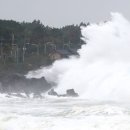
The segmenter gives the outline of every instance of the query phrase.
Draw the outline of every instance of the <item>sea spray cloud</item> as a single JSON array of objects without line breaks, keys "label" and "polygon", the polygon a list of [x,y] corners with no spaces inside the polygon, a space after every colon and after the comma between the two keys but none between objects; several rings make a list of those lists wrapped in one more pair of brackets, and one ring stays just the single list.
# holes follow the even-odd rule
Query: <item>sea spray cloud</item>
[{"label": "sea spray cloud", "polygon": [[66,89],[74,88],[76,92],[78,92],[81,97],[91,100],[107,100],[126,101],[130,99],[130,35],[130,24],[121,14],[117,13],[112,13],[111,16],[112,16],[110,21],[98,24],[92,24],[88,27],[82,28],[82,34],[84,39],[87,44],[83,45],[79,51],[80,58],[74,57],[69,58],[71,59],[65,59],[57,61],[50,67],[40,69],[34,72],[28,73],[27,77],[29,78],[34,77],[39,78],[45,76],[48,81],[56,83],[56,91],[59,93],[65,93]]}]

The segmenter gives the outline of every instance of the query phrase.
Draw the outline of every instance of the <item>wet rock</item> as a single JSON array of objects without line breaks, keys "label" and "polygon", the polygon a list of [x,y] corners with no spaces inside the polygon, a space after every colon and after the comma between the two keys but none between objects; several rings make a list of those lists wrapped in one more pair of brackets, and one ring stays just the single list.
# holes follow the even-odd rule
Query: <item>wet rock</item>
[{"label": "wet rock", "polygon": [[[51,88],[51,85],[46,81],[44,77],[43,77],[39,79],[34,78],[30,79],[27,79],[24,75],[18,74],[14,73],[16,74],[4,74],[0,75],[0,93],[26,93],[27,95],[31,93],[37,93],[35,94],[40,93],[41,95],[41,93],[45,92]],[[18,96],[20,96],[19,94]]]},{"label": "wet rock", "polygon": [[76,93],[74,89],[70,89],[66,90],[66,94],[59,94],[53,89],[51,89],[48,93],[48,95],[56,96],[61,97],[78,97],[79,96],[78,93]]},{"label": "wet rock", "polygon": [[78,97],[79,96],[78,93],[76,93],[74,89],[70,89],[66,90],[66,95],[69,96],[74,97]]},{"label": "wet rock", "polygon": [[54,89],[51,89],[48,93],[48,95],[56,96],[60,96],[57,94],[58,93],[54,91]]}]

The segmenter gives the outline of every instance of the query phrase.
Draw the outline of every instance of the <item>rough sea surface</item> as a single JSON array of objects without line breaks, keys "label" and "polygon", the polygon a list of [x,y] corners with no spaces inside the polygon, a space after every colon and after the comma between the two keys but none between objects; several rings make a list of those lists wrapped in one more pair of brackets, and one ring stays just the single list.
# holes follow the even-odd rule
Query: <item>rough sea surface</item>
[{"label": "rough sea surface", "polygon": [[102,102],[92,101],[92,102],[85,99],[71,98],[55,98],[49,97],[42,99],[37,99],[25,98],[25,99],[14,97],[10,98],[6,98],[1,96],[0,101],[0,130],[130,130],[130,104],[109,102]]},{"label": "rough sea surface", "polygon": [[92,24],[86,28],[82,28],[83,39],[85,40],[87,44],[82,46],[82,47],[79,51],[79,57],[70,57],[70,59],[65,59],[54,62],[52,66],[40,69],[36,71],[29,72],[26,76],[28,78],[40,78],[45,77],[47,81],[55,84],[55,90],[60,94],[65,93],[67,89],[71,89],[72,88],[79,94],[79,98],[68,98],[48,97],[48,96],[41,99],[34,99],[30,97],[23,98],[13,97],[5,97],[5,95],[0,95],[0,130],[130,130],[130,22],[126,19],[119,13],[114,13],[112,16],[110,21],[97,24]]}]

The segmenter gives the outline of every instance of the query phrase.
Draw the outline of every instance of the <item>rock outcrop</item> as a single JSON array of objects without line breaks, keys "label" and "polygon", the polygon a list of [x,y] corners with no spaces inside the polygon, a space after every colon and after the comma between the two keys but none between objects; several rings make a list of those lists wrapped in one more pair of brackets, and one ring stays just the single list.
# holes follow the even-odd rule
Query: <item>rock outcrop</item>
[{"label": "rock outcrop", "polygon": [[43,77],[39,79],[34,78],[30,79],[27,79],[24,75],[16,74],[3,74],[5,75],[0,75],[0,92],[3,93],[27,93],[25,94],[34,93],[36,95],[38,95],[50,89],[51,87],[51,85],[46,81],[44,77]]},{"label": "rock outcrop", "polygon": [[54,89],[51,89],[48,93],[48,95],[62,97],[78,97],[79,96],[78,93],[76,93],[74,89],[68,89],[66,90],[66,94],[62,94],[62,95],[57,93]]},{"label": "rock outcrop", "polygon": [[69,89],[67,90],[66,91],[66,95],[69,96],[74,97],[78,97],[78,93],[76,93],[74,89]]}]

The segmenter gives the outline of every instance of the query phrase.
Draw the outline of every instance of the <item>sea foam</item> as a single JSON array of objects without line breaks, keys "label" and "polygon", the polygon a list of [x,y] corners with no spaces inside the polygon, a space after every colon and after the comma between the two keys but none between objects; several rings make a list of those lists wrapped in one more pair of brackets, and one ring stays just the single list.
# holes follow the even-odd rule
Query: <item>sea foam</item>
[{"label": "sea foam", "polygon": [[81,27],[82,35],[82,39],[87,43],[81,47],[78,51],[80,57],[70,57],[69,59],[65,59],[54,62],[52,66],[39,69],[40,70],[30,72],[27,74],[27,78],[33,78],[31,77],[39,78],[44,76],[49,82],[54,82],[56,85],[56,91],[59,93],[65,93],[66,89],[74,88],[76,92],[78,92],[81,97],[91,100],[102,100],[125,101],[129,101],[130,97],[130,22],[126,19],[119,13],[111,13],[111,20],[106,22],[102,22],[98,24],[92,24],[86,27]]}]

